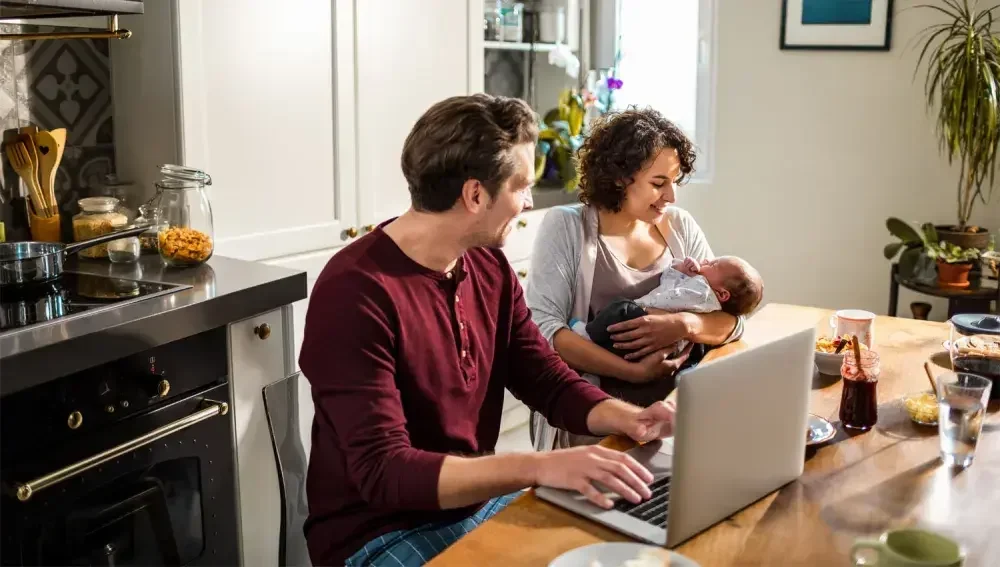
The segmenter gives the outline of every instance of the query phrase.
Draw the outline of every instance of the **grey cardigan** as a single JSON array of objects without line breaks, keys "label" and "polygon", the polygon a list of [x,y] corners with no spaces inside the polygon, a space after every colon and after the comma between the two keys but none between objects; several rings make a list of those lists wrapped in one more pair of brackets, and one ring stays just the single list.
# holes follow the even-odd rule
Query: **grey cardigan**
[{"label": "grey cardigan", "polygon": [[[581,205],[553,207],[545,216],[534,242],[526,294],[526,302],[532,313],[532,318],[545,338],[552,344],[554,335],[561,329],[568,328],[570,319],[587,320],[595,267],[598,242],[598,215],[592,207]],[[668,247],[675,258],[691,257],[698,260],[711,259],[714,255],[703,232],[689,212],[677,207],[669,207],[660,228],[666,238]],[[564,432],[551,427],[545,418],[536,412],[531,412],[535,434],[534,443],[536,450],[546,450],[578,444]],[[742,337],[744,320],[741,316],[726,343]],[[599,377],[585,373],[584,378],[599,386]]]}]

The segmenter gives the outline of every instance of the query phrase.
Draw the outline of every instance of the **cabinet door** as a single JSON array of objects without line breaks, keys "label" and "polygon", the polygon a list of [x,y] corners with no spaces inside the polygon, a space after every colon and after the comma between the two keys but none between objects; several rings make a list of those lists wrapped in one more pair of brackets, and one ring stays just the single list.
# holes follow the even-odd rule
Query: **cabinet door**
[{"label": "cabinet door", "polygon": [[[407,185],[400,169],[400,157],[405,138],[416,121],[431,105],[448,97],[477,91],[482,82],[482,27],[483,9],[481,0],[354,0],[355,17],[357,74],[357,121],[358,180],[361,214],[365,224],[376,223],[400,214],[409,207],[410,201]],[[480,46],[473,56],[474,45]]]},{"label": "cabinet door", "polygon": [[[191,166],[204,168],[215,180],[209,192],[213,207],[218,254],[247,259],[261,259],[338,246],[349,240],[345,232],[357,221],[354,140],[354,59],[351,20],[340,21],[330,0],[284,0],[280,3],[239,0],[188,0],[176,3],[177,15],[183,162]],[[345,29],[334,29],[343,22]]]},{"label": "cabinet door", "polygon": [[281,516],[281,504],[278,477],[262,394],[264,387],[287,375],[285,348],[284,317],[281,308],[229,325],[230,373],[236,436],[243,565],[277,565]]}]

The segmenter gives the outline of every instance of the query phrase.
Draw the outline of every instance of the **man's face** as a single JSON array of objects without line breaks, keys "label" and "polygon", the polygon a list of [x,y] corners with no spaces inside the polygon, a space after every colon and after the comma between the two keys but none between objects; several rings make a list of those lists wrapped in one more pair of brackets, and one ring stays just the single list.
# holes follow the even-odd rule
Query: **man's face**
[{"label": "man's face", "polygon": [[514,164],[513,174],[503,183],[492,202],[486,207],[479,225],[480,245],[488,247],[502,247],[513,228],[515,220],[521,212],[532,208],[532,198],[531,191],[534,184],[534,151],[535,147],[533,143],[525,143],[512,147],[511,154]]}]

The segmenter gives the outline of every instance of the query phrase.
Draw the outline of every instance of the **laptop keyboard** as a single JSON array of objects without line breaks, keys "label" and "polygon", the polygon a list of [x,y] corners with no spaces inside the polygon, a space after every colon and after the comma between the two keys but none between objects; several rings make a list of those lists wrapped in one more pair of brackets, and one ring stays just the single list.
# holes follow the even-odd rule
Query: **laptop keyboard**
[{"label": "laptop keyboard", "polygon": [[620,499],[614,504],[614,509],[658,527],[666,528],[667,522],[670,481],[670,477],[664,477],[648,485],[652,493],[652,497],[638,504],[634,504],[624,499]]}]

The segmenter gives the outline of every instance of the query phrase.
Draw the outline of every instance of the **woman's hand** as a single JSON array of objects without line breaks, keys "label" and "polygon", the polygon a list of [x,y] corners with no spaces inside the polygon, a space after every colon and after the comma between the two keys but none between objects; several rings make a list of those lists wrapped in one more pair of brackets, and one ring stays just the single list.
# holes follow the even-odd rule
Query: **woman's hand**
[{"label": "woman's hand", "polygon": [[694,345],[690,342],[685,349],[671,357],[674,352],[673,348],[662,349],[649,354],[638,361],[632,363],[636,370],[633,382],[638,383],[645,383],[671,376],[686,362]]},{"label": "woman's hand", "polygon": [[670,347],[679,341],[688,339],[690,334],[689,313],[670,313],[655,309],[647,309],[647,315],[634,319],[609,326],[608,329],[616,349],[634,351],[625,356],[626,360],[636,360],[641,359],[654,352]]}]

